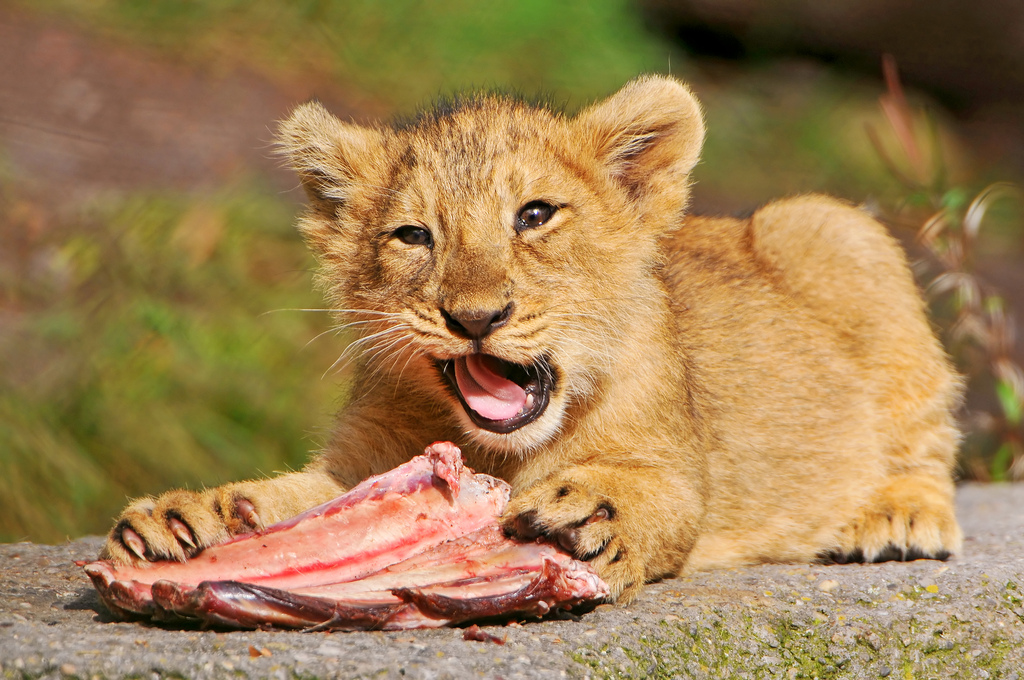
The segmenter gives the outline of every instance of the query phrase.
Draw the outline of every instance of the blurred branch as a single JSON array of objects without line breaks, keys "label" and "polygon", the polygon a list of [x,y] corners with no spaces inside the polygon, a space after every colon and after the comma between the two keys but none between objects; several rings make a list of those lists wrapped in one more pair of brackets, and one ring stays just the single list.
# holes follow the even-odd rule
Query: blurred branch
[{"label": "blurred branch", "polygon": [[923,155],[914,134],[913,115],[906,98],[899,79],[897,67],[894,58],[888,54],[883,57],[883,71],[888,90],[886,94],[880,96],[880,105],[901,146],[917,176],[919,181],[924,180],[927,172]]},{"label": "blurred branch", "polygon": [[[983,227],[993,202],[1006,199],[1021,201],[1024,197],[1018,187],[1004,182],[993,183],[981,190],[965,208],[959,197],[964,193],[962,189],[948,186],[936,127],[928,116],[911,108],[900,83],[895,60],[888,54],[882,62],[887,90],[878,100],[903,157],[897,160],[886,148],[878,131],[868,125],[867,133],[880,158],[894,178],[910,192],[925,196],[931,212],[917,227],[916,239],[928,253],[933,275],[926,285],[927,296],[934,301],[946,300],[952,307],[953,317],[945,329],[952,346],[951,350],[961,366],[970,366],[964,355],[971,347],[981,352],[985,361],[968,378],[976,378],[985,371],[993,382],[999,413],[976,413],[971,421],[980,432],[994,437],[995,445],[987,465],[969,465],[968,473],[984,480],[1024,479],[1024,417],[1024,370],[1012,359],[1015,340],[1013,317],[1004,296],[980,278],[975,269],[977,247],[984,234]],[[919,132],[921,119],[930,130],[929,141],[931,148],[922,148]]]}]

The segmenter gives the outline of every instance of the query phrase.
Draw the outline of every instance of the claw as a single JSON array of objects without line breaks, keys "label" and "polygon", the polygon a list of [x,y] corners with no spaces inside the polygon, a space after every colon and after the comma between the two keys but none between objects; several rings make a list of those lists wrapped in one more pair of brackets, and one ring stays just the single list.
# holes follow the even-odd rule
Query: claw
[{"label": "claw", "polygon": [[125,546],[141,560],[146,560],[145,554],[146,550],[146,545],[143,539],[132,529],[125,527],[121,533],[121,539]]},{"label": "claw", "polygon": [[186,524],[177,518],[172,517],[168,519],[168,525],[171,531],[178,540],[182,543],[193,549],[197,548],[192,537],[191,532]]},{"label": "claw", "polygon": [[248,499],[240,498],[235,501],[236,515],[252,527],[256,529],[261,528],[262,524],[258,514],[255,509],[254,505]]}]

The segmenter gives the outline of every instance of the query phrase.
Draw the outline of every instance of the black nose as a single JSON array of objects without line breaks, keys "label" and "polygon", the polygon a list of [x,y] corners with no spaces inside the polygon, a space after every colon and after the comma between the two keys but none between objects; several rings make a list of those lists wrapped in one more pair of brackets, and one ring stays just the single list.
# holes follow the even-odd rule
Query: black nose
[{"label": "black nose", "polygon": [[453,333],[472,340],[482,340],[498,328],[506,324],[513,310],[514,304],[510,303],[502,310],[473,310],[450,313],[442,308],[441,313],[449,330]]}]

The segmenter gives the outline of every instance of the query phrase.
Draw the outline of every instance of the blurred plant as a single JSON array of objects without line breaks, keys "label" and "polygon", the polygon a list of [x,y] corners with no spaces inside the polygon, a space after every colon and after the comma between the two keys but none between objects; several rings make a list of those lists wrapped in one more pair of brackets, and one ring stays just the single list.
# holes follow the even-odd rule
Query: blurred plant
[{"label": "blurred plant", "polygon": [[[900,163],[887,148],[877,130],[870,126],[867,133],[884,164],[908,192],[900,211],[919,217],[922,208],[931,214],[922,222],[916,219],[916,239],[928,255],[926,277],[931,277],[926,290],[934,305],[946,305],[944,332],[958,366],[966,371],[969,382],[991,384],[997,408],[970,413],[970,438],[983,450],[969,453],[963,463],[966,475],[984,481],[1023,480],[1024,472],[1024,372],[1012,358],[1015,339],[1013,316],[1004,297],[977,272],[977,253],[983,225],[995,201],[1023,198],[1016,186],[1002,182],[989,185],[968,201],[969,192],[949,184],[942,160],[941,147],[932,119],[910,108],[900,82],[895,61],[888,55],[882,63],[888,92],[880,97],[880,104],[903,157]],[[918,132],[922,119],[927,132],[928,146],[921,145]],[[907,223],[898,215],[895,224]]]},{"label": "blurred plant", "polygon": [[340,389],[334,380],[320,380],[340,348],[327,341],[304,346],[328,327],[326,315],[264,312],[321,306],[311,284],[312,260],[291,225],[294,206],[260,186],[244,186],[201,197],[144,194],[104,201],[69,215],[54,214],[45,201],[33,200],[9,184],[0,188],[0,540],[52,541],[75,535],[104,532],[129,496],[160,492],[174,486],[211,485],[304,465]]},{"label": "blurred plant", "polygon": [[142,44],[215,70],[240,67],[261,72],[287,84],[299,79],[346,84],[350,101],[363,94],[371,94],[372,102],[358,102],[365,108],[373,103],[406,110],[457,88],[502,86],[531,93],[555,91],[575,105],[610,92],[641,71],[666,69],[672,54],[677,62],[682,58],[667,42],[648,32],[630,0],[591,0],[587,2],[551,2],[547,0],[493,0],[485,3],[474,0],[296,0],[288,2],[255,2],[248,0],[16,0],[32,12],[46,12],[90,25],[102,34]]}]

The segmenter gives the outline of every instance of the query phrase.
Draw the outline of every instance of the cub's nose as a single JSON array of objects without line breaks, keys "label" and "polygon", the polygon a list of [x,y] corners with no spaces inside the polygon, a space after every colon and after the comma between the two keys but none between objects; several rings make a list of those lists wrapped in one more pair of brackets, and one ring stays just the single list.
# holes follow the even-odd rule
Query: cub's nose
[{"label": "cub's nose", "polygon": [[514,303],[509,303],[503,310],[472,310],[452,312],[442,309],[440,310],[448,328],[454,334],[473,340],[481,340],[489,335],[495,330],[506,324],[512,313],[514,307]]}]

